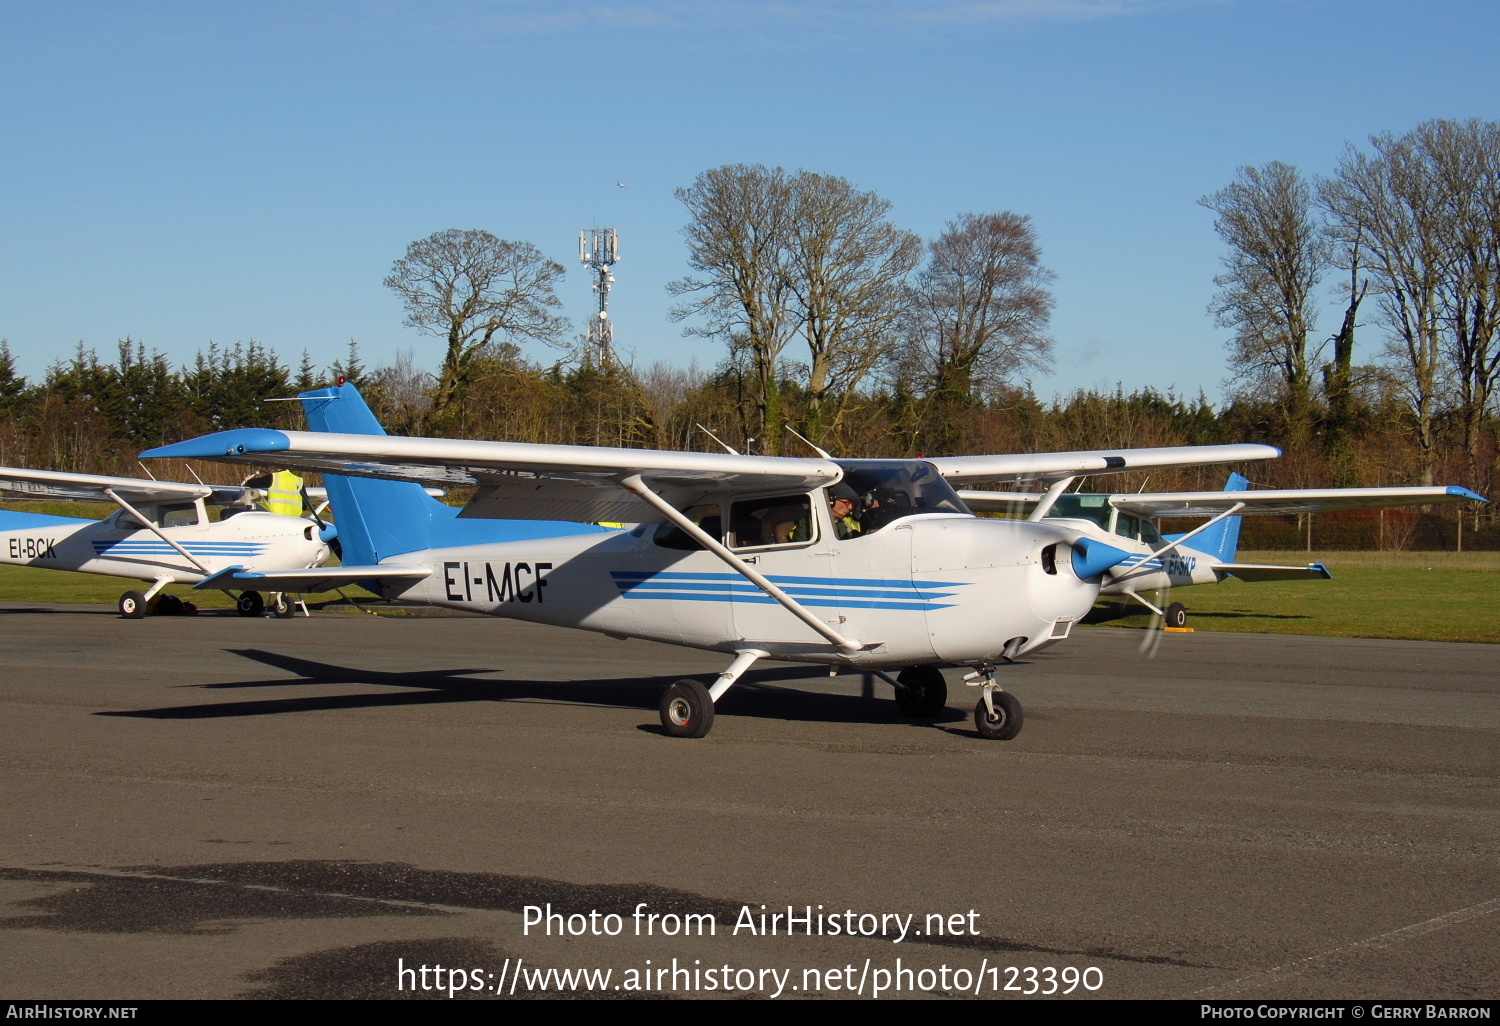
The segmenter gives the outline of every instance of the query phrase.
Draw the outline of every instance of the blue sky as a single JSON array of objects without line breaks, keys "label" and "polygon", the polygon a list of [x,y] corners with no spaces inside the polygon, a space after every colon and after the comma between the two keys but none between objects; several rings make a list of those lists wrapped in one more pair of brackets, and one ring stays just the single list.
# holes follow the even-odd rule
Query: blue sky
[{"label": "blue sky", "polygon": [[[1223,249],[1198,198],[1227,184],[1238,166],[1282,159],[1310,173],[1329,173],[1345,146],[1434,117],[1497,119],[1500,100],[1493,73],[1500,4],[1462,0],[822,0],[818,2],[541,2],[101,3],[0,1],[0,329],[28,376],[71,354],[80,339],[107,357],[126,334],[182,363],[210,342],[261,341],[294,365],[305,348],[325,367],[355,338],[368,365],[413,348],[419,366],[436,366],[439,343],[402,326],[401,304],[380,282],[408,242],[443,228],[478,228],[533,243],[571,269],[561,292],[576,325],[593,304],[587,276],[576,264],[578,230],[597,224],[619,228],[622,256],[611,306],[619,344],[639,363],[715,364],[719,348],[681,335],[664,285],[687,272],[677,189],[711,166],[744,161],[841,175],[892,200],[895,222],[930,239],[957,213],[1011,210],[1032,216],[1055,280],[1055,372],[1033,378],[1043,397],[1078,387],[1153,386],[1221,398],[1226,334],[1206,312]],[[1360,360],[1378,355],[1378,329],[1365,328]],[[531,358],[550,363],[557,353],[533,346]],[[1318,327],[1337,327],[1331,306]]]}]

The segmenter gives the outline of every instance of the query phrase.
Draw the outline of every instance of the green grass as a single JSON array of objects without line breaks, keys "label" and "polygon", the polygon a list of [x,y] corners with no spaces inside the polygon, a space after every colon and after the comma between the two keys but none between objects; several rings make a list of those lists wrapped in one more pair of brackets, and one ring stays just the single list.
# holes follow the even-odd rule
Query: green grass
[{"label": "green grass", "polygon": [[[1238,561],[1290,565],[1322,561],[1332,570],[1333,580],[1250,583],[1235,580],[1175,590],[1167,601],[1181,601],[1189,611],[1188,625],[1196,630],[1370,638],[1385,638],[1500,643],[1500,553],[1240,552]],[[1121,616],[1118,601],[1112,597],[1098,605],[1088,622],[1143,628],[1151,625],[1151,613],[1132,601]]]},{"label": "green grass", "polygon": [[[148,582],[96,575],[20,566],[0,565],[0,601],[11,602],[116,604],[123,592],[130,590],[145,591],[150,586]],[[202,608],[233,608],[234,600],[224,592],[215,590],[194,591],[190,584],[167,585],[166,590]]]},{"label": "green grass", "polygon": [[[1189,609],[1189,625],[1196,630],[1500,643],[1500,553],[1404,552],[1240,552],[1239,561],[1280,564],[1327,563],[1334,579],[1250,584],[1236,580],[1177,590],[1168,601],[1180,601]],[[144,590],[145,585],[118,578],[0,565],[0,601],[115,604],[124,590]],[[1112,598],[1096,607],[1088,622],[1143,629],[1151,624],[1151,613],[1133,602],[1123,609]],[[6,507],[56,515],[102,516],[115,507],[63,502],[2,504]],[[234,601],[222,591],[196,591],[184,584],[169,589],[203,608],[231,608]],[[338,601],[332,593],[319,598]]]}]

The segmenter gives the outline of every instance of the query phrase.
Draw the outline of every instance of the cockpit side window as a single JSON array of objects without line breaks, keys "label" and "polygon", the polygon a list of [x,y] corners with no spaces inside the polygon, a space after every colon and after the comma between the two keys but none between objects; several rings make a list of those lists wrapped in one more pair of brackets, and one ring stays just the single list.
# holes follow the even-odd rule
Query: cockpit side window
[{"label": "cockpit side window", "polygon": [[810,496],[806,494],[799,494],[737,501],[731,504],[728,543],[731,548],[740,549],[811,543],[817,537]]},{"label": "cockpit side window", "polygon": [[164,528],[195,526],[199,523],[198,507],[194,502],[160,506],[158,512],[159,524]]},{"label": "cockpit side window", "polygon": [[1121,512],[1118,517],[1115,529],[1117,535],[1145,542],[1149,544],[1159,544],[1161,540],[1159,533],[1152,521]]}]

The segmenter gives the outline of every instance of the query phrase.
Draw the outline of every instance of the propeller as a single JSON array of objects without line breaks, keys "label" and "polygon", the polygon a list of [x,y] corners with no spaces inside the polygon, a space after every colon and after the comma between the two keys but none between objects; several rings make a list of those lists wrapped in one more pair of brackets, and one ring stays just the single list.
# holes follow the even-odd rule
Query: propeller
[{"label": "propeller", "polygon": [[305,483],[298,488],[305,507],[319,528],[319,536],[329,547],[331,552],[342,561],[342,546],[338,534],[337,525],[324,520],[320,515],[316,506],[309,497]]}]

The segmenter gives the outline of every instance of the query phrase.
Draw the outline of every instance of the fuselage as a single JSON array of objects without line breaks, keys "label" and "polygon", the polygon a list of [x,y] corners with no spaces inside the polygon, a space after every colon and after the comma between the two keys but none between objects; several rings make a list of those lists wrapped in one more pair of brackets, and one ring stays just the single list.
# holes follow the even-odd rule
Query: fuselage
[{"label": "fuselage", "polygon": [[123,509],[99,521],[0,510],[0,563],[91,573],[148,581],[198,582],[210,573],[233,567],[307,567],[326,560],[329,551],[311,520],[251,510],[213,521],[201,500],[194,502],[136,506],[142,514],[153,519],[166,537],[190,554],[191,560]]},{"label": "fuselage", "polygon": [[977,663],[998,660],[1009,644],[1012,655],[1062,639],[1094,602],[1099,580],[1081,581],[1071,570],[1069,542],[1077,533],[1050,524],[980,519],[967,514],[931,513],[904,517],[869,534],[840,539],[824,505],[809,509],[819,518],[815,541],[746,546],[735,553],[841,634],[861,640],[861,652],[842,653],[712,552],[681,546],[670,525],[642,525],[627,531],[428,550],[391,557],[392,564],[419,562],[433,568],[432,576],[391,597],[487,614],[727,652],[754,648],[776,657],[853,665],[900,666],[932,662]]}]

